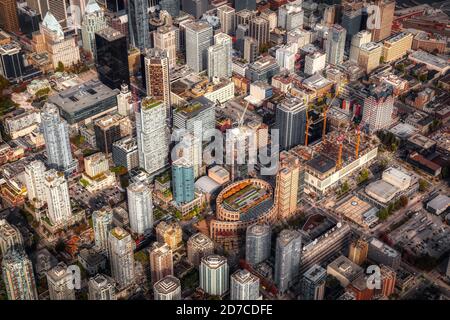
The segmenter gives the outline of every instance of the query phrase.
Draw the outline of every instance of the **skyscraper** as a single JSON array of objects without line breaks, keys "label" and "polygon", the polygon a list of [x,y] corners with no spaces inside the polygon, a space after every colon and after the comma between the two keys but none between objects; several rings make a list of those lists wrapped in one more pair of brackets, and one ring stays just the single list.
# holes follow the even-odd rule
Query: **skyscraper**
[{"label": "skyscraper", "polygon": [[234,2],[235,8],[237,12],[245,9],[250,10],[256,10],[256,0],[234,0]]},{"label": "skyscraper", "polygon": [[136,127],[139,156],[139,165],[146,170],[149,174],[153,174],[165,167],[168,162],[168,152],[169,154],[166,120],[166,105],[161,101],[146,97],[141,103],[140,110],[136,114]]},{"label": "skyscraper", "polygon": [[[372,29],[373,36],[372,41],[377,42],[383,40],[391,35],[393,19],[394,19],[395,5],[396,4],[395,0],[375,0],[374,3],[379,9],[379,13],[380,27],[376,29],[376,27]],[[368,18],[371,19],[371,17]]]},{"label": "skyscraper", "polygon": [[173,255],[172,251],[169,246],[165,243],[158,242],[154,242],[150,249],[149,253],[151,276],[152,282],[155,283],[160,280],[169,275],[173,275]]},{"label": "skyscraper", "polygon": [[99,80],[112,89],[120,89],[123,83],[130,85],[127,43],[127,39],[122,33],[112,28],[108,27],[101,30],[95,33],[96,61],[96,66],[99,76]]},{"label": "skyscraper", "polygon": [[181,300],[181,285],[179,279],[171,275],[168,275],[158,281],[153,285],[154,297],[155,300]]},{"label": "skyscraper", "polygon": [[70,198],[69,193],[68,185],[67,181],[62,173],[55,170],[56,169],[51,169],[45,172],[44,179],[44,187],[46,196],[46,200],[48,209],[48,216],[49,220],[52,225],[63,225],[68,222],[72,215]]},{"label": "skyscraper", "polygon": [[360,47],[364,44],[371,42],[372,36],[371,32],[370,32],[366,30],[362,30],[354,35],[351,40],[350,53],[349,59],[352,61],[357,63],[359,55]]},{"label": "skyscraper", "polygon": [[112,151],[112,147],[113,143],[121,139],[122,135],[123,127],[128,119],[117,114],[109,114],[94,120],[94,129],[96,145],[99,150],[106,154],[110,154]]},{"label": "skyscraper", "polygon": [[346,30],[341,26],[335,23],[329,30],[328,38],[327,39],[326,46],[327,62],[334,65],[339,65],[343,63],[344,57],[344,52],[346,36]]},{"label": "skyscraper", "polygon": [[0,0],[0,21],[2,29],[3,29],[8,32],[18,32],[19,30],[19,24],[17,10],[17,5],[16,0]]},{"label": "skyscraper", "polygon": [[257,300],[260,298],[259,289],[260,282],[259,278],[248,271],[249,270],[241,269],[231,275],[231,279],[230,290],[231,290],[230,297],[231,300]]},{"label": "skyscraper", "polygon": [[293,283],[295,282],[299,272],[301,248],[301,235],[299,231],[295,230],[283,229],[277,237],[275,263],[275,282],[279,291],[282,292],[286,292]]},{"label": "skyscraper", "polygon": [[278,26],[287,31],[290,31],[294,29],[303,27],[303,23],[304,13],[301,4],[288,3],[278,8]]},{"label": "skyscraper", "polygon": [[3,256],[2,265],[3,280],[5,284],[8,300],[38,300],[38,295],[34,276],[32,263],[23,250],[12,250]]},{"label": "skyscraper", "polygon": [[19,230],[16,226],[12,225],[5,219],[0,219],[0,252],[4,257],[8,251],[15,250],[20,250],[23,246],[23,238]]},{"label": "skyscraper", "polygon": [[235,14],[236,12],[234,8],[233,8],[228,5],[223,5],[217,8],[217,16],[219,17],[221,26],[221,31],[229,35],[234,35],[236,27],[235,19],[236,21]]},{"label": "skyscraper", "polygon": [[142,182],[136,182],[129,185],[127,189],[128,203],[128,207],[131,231],[139,235],[147,234],[151,233],[153,226],[153,215],[152,192],[148,185]]},{"label": "skyscraper", "polygon": [[187,246],[187,258],[194,266],[198,267],[200,264],[202,258],[206,256],[212,255],[214,252],[214,243],[209,237],[202,233],[197,233],[188,239]]},{"label": "skyscraper", "polygon": [[150,40],[149,19],[148,0],[129,0],[127,10],[128,8],[128,23],[130,39],[131,44],[135,47],[141,50],[141,53],[145,49],[150,47]]},{"label": "skyscraper", "polygon": [[32,205],[36,208],[41,208],[45,204],[46,198],[44,186],[44,172],[47,170],[43,162],[39,160],[34,160],[27,165],[24,169],[25,177],[25,182],[27,189],[27,195],[28,199]]},{"label": "skyscraper", "polygon": [[102,274],[98,274],[88,280],[88,294],[89,300],[116,300],[116,294],[113,280],[107,276]]},{"label": "skyscraper", "polygon": [[41,115],[41,126],[45,142],[47,158],[47,165],[58,170],[69,174],[75,171],[77,167],[77,161],[73,159],[71,151],[69,136],[69,130],[67,122],[60,117],[58,108],[54,104],[46,103],[43,108]]},{"label": "skyscraper", "polygon": [[276,127],[279,131],[280,150],[287,150],[297,145],[304,144],[305,139],[306,121],[306,107],[301,99],[293,97],[287,97],[278,104],[276,108]]},{"label": "skyscraper", "polygon": [[109,232],[109,256],[112,276],[118,285],[119,289],[124,288],[130,285],[134,282],[135,275],[134,262],[134,242],[130,234],[120,227],[116,227]]},{"label": "skyscraper", "polygon": [[190,101],[190,103],[185,106],[177,108],[173,115],[173,126],[177,129],[183,129],[200,139],[202,138],[204,133],[208,130],[213,130],[215,127],[215,104],[204,96]]},{"label": "skyscraper", "polygon": [[95,33],[107,27],[107,22],[103,11],[100,7],[95,0],[89,0],[87,4],[83,18],[81,29],[81,33],[83,45],[83,49],[88,52],[91,53],[95,61],[96,59]]},{"label": "skyscraper", "polygon": [[194,16],[196,20],[197,19],[201,18],[201,17],[208,9],[209,1],[207,0],[182,0],[182,10],[187,13]]},{"label": "skyscraper", "polygon": [[182,230],[181,226],[178,222],[174,221],[169,223],[165,221],[162,221],[156,226],[155,231],[158,243],[159,242],[168,244],[172,250],[176,250],[179,246],[183,244],[182,239]]},{"label": "skyscraper", "polygon": [[232,41],[231,37],[224,33],[219,33],[214,36],[215,44],[208,48],[208,75],[210,79],[217,78],[230,78],[232,74]]},{"label": "skyscraper", "polygon": [[301,281],[301,286],[302,298],[305,300],[323,300],[324,296],[327,273],[325,269],[316,264],[309,269],[305,272]]},{"label": "skyscraper", "polygon": [[177,204],[182,204],[191,202],[194,198],[194,169],[192,164],[184,158],[180,158],[172,163],[172,184],[174,199]]},{"label": "skyscraper", "polygon": [[269,225],[265,224],[254,224],[247,227],[246,234],[246,260],[250,265],[255,265],[269,258],[270,254],[271,244],[271,229]]},{"label": "skyscraper", "polygon": [[176,133],[180,132],[180,137],[179,141],[176,145],[172,150],[172,161],[175,161],[183,156],[188,162],[193,164],[194,174],[194,179],[196,179],[201,175],[202,165],[202,145],[201,138],[195,136],[189,132],[182,132],[182,130],[178,130],[173,132]]},{"label": "skyscraper", "polygon": [[106,252],[108,255],[108,237],[109,233],[112,228],[112,222],[113,214],[111,209],[106,207],[99,210],[94,211],[92,215],[92,219],[93,225],[95,246],[102,251]]},{"label": "skyscraper", "polygon": [[359,32],[361,28],[362,18],[362,12],[364,3],[359,1],[353,2],[347,2],[343,4],[342,11],[342,15],[341,24],[343,28],[347,31],[346,37],[346,41],[349,43],[352,39],[353,36]]},{"label": "skyscraper", "polygon": [[200,286],[207,294],[220,296],[227,292],[229,287],[229,269],[227,261],[225,257],[218,255],[212,255],[206,256],[201,259],[200,270]]},{"label": "skyscraper", "polygon": [[249,35],[258,41],[260,47],[269,43],[269,21],[259,16],[256,16],[250,20],[249,25],[250,29],[249,30]]},{"label": "skyscraper", "polygon": [[297,210],[299,188],[300,170],[300,164],[298,158],[293,158],[285,159],[283,164],[277,175],[277,191],[279,204],[278,202],[279,217],[281,219],[289,219]]},{"label": "skyscraper", "polygon": [[177,56],[177,43],[178,31],[177,27],[165,25],[157,28],[157,30],[153,33],[154,39],[154,46],[156,49],[165,50],[167,53],[169,68],[173,68],[176,66]]},{"label": "skyscraper", "polygon": [[132,94],[127,84],[122,84],[120,93],[117,96],[117,104],[118,114],[122,115],[123,116],[128,116],[131,114],[132,110],[133,103]]},{"label": "skyscraper", "polygon": [[53,268],[47,272],[47,280],[49,291],[50,300],[75,300],[75,294],[73,282],[73,276],[70,270],[67,269],[67,264],[61,262]]},{"label": "skyscraper", "polygon": [[259,52],[259,45],[257,40],[251,37],[244,37],[243,42],[243,58],[250,63],[254,62],[258,56]]},{"label": "skyscraper", "polygon": [[172,113],[171,106],[170,94],[169,57],[167,51],[154,48],[156,49],[147,49],[144,58],[144,69],[145,77],[144,83],[147,91],[147,95],[155,99],[163,101],[166,111],[165,111],[167,120],[171,120]]},{"label": "skyscraper", "polygon": [[369,131],[372,133],[378,130],[383,129],[390,125],[392,122],[392,117],[394,105],[393,87],[391,85],[383,84],[384,85],[370,87],[364,99],[362,122],[367,126]]},{"label": "skyscraper", "polygon": [[368,242],[362,239],[358,239],[350,244],[349,254],[349,258],[352,262],[356,264],[361,265],[366,261],[368,253]]},{"label": "skyscraper", "polygon": [[180,0],[160,0],[159,3],[160,9],[163,10],[167,11],[173,18],[179,16],[180,12]]},{"label": "skyscraper", "polygon": [[186,42],[186,57],[187,65],[193,69],[197,73],[201,72],[207,69],[207,65],[208,49],[213,43],[213,29],[207,22],[203,21],[194,21],[196,22],[191,22],[185,25],[186,33],[186,39],[189,39]]}]

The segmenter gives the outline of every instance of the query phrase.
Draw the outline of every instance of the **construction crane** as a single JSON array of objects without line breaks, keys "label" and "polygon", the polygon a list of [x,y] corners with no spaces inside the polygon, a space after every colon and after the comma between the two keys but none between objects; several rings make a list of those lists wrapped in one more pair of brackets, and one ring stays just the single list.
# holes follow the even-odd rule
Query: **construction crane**
[{"label": "construction crane", "polygon": [[343,142],[345,139],[345,135],[347,132],[350,126],[347,126],[346,130],[337,137],[337,141],[339,145],[338,148],[338,158],[336,163],[336,167],[338,170],[341,169],[342,165],[342,156],[343,146]]},{"label": "construction crane", "polygon": [[241,127],[243,125],[244,117],[248,109],[248,107],[250,103],[251,102],[247,101],[245,108],[238,121],[238,127]]},{"label": "construction crane", "polygon": [[329,108],[330,107],[332,106],[335,99],[336,99],[337,95],[335,95],[330,102],[331,103],[326,103],[323,109],[323,124],[322,137],[322,141],[325,142],[326,138],[327,120],[327,112]]}]

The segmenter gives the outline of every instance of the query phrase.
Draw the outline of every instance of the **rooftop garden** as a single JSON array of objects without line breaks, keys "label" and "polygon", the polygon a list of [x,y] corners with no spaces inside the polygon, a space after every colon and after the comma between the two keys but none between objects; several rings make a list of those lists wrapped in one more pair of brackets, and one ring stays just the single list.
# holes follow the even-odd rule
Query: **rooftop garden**
[{"label": "rooftop garden", "polygon": [[158,106],[162,103],[160,102],[162,101],[151,98],[147,98],[142,101],[142,107],[145,109],[150,109]]},{"label": "rooftop garden", "polygon": [[166,171],[166,172],[156,178],[156,179],[160,184],[164,184],[170,181],[171,180],[171,176],[169,172],[170,171]]}]

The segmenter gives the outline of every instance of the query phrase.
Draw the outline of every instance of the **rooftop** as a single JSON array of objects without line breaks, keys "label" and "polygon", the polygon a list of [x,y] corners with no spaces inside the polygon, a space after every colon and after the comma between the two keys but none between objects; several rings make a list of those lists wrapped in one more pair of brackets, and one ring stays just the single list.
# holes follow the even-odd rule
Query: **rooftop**
[{"label": "rooftop", "polygon": [[319,155],[312,159],[307,162],[306,161],[306,165],[323,174],[333,169],[336,165],[336,161],[329,158],[322,154],[319,154]]}]

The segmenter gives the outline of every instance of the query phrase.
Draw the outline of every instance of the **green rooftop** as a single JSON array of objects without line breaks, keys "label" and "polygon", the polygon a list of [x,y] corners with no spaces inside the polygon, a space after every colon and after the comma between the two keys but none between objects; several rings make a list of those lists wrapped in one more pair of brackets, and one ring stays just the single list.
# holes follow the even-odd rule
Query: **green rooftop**
[{"label": "green rooftop", "polygon": [[142,107],[145,109],[150,109],[159,106],[162,102],[162,101],[151,98],[146,98],[142,100]]}]

